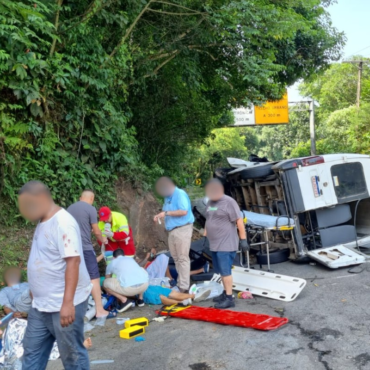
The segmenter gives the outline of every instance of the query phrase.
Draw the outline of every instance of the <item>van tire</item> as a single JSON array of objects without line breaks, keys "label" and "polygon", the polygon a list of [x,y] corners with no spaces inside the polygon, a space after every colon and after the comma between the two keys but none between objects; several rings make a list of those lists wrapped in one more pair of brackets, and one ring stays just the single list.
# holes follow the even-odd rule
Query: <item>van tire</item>
[{"label": "van tire", "polygon": [[[290,249],[288,248],[284,248],[286,249],[280,249],[272,251],[271,250],[269,254],[270,258],[270,264],[275,264],[285,262],[289,260],[290,253]],[[263,265],[267,265],[267,255],[268,254],[259,252],[256,254],[257,260],[257,264]]]},{"label": "van tire", "polygon": [[272,164],[265,164],[257,165],[253,167],[247,168],[244,170],[240,172],[240,175],[241,179],[252,179],[263,178],[274,174],[274,172],[272,169],[275,163],[270,163]]}]

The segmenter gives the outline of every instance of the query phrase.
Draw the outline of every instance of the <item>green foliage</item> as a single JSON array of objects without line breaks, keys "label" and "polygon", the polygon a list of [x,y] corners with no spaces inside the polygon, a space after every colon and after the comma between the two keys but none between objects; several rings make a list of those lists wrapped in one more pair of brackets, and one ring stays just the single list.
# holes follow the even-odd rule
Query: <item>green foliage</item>
[{"label": "green foliage", "polygon": [[67,205],[74,200],[82,188],[94,188],[104,202],[112,201],[115,180],[120,176],[138,183],[149,183],[157,176],[166,173],[184,182],[188,172],[194,147],[201,147],[212,130],[230,124],[230,108],[253,102],[257,104],[281,96],[287,84],[325,68],[330,60],[338,60],[343,38],[331,25],[324,7],[331,2],[316,0],[206,0],[182,0],[170,1],[148,0],[82,0],[73,2],[36,0],[0,0],[0,202],[15,203],[17,190],[24,182],[35,178],[47,182],[59,204]]},{"label": "green foliage", "polygon": [[208,178],[212,177],[213,172],[216,168],[223,167],[228,167],[227,157],[247,158],[248,152],[245,143],[245,138],[242,130],[231,128],[224,128],[212,131],[211,135],[206,139],[204,144],[197,148],[195,148],[192,154],[194,160],[189,162],[194,164],[191,170],[195,175],[196,178],[201,178],[205,182]]}]

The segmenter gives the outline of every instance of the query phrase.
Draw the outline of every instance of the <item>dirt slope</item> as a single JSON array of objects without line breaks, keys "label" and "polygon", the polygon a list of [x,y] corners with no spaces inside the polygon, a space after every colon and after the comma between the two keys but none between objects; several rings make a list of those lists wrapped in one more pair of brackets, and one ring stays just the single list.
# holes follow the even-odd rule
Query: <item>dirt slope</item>
[{"label": "dirt slope", "polygon": [[159,250],[168,249],[167,244],[167,236],[163,225],[154,224],[153,219],[154,215],[160,211],[161,205],[153,195],[148,192],[144,192],[140,189],[133,188],[131,184],[120,180],[116,188],[118,205],[122,211],[128,218],[133,231],[135,243],[137,250],[137,255],[141,256],[155,246]]}]

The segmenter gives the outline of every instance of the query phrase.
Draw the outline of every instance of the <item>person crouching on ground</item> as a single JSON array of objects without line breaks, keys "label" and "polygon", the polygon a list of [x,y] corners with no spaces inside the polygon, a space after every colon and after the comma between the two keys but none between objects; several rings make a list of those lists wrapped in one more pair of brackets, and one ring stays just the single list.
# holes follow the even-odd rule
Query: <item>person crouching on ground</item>
[{"label": "person crouching on ground", "polygon": [[[141,267],[137,263],[133,258],[125,256],[122,249],[116,249],[113,253],[113,261],[107,266],[106,273],[106,278],[103,284],[104,288],[108,294],[116,297],[121,303],[117,310],[119,312],[123,312],[129,309],[133,305],[133,301],[128,298],[138,295],[137,305],[140,307],[144,306],[143,295],[144,291],[148,288],[148,279],[149,281],[148,273]],[[113,273],[116,277],[112,277]]]},{"label": "person crouching on ground", "polygon": [[12,312],[14,313],[13,317],[18,318],[26,316],[31,308],[32,302],[32,297],[30,291],[28,282],[21,283],[21,270],[17,267],[10,267],[5,271],[4,276],[4,280],[7,286],[0,291],[0,305],[3,306],[4,313],[8,314]]},{"label": "person crouching on ground", "polygon": [[[208,237],[215,272],[221,275],[224,291],[219,297],[213,298],[216,303],[215,308],[225,309],[226,308],[235,307],[235,302],[232,293],[233,280],[231,270],[236,253],[238,249],[238,242],[243,250],[248,250],[249,246],[246,237],[246,233],[243,221],[239,207],[234,199],[224,194],[224,188],[221,182],[217,179],[212,179],[206,185],[206,194],[209,199],[206,208],[206,223],[204,236]],[[240,241],[239,241],[236,227],[239,232]]]},{"label": "person crouching on ground", "polygon": [[119,248],[123,250],[126,257],[134,257],[136,252],[132,230],[128,223],[127,217],[121,213],[111,211],[109,207],[104,206],[99,209],[99,221],[98,226],[101,231],[103,236],[107,238],[107,243],[104,245],[106,262],[107,264],[111,263],[113,251]]}]

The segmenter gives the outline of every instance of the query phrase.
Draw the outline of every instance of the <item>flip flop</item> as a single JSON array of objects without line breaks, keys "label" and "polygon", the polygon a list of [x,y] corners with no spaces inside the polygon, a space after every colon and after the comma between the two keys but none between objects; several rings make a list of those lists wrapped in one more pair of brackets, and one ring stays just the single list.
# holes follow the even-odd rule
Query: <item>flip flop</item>
[{"label": "flip flop", "polygon": [[108,319],[117,318],[118,313],[117,312],[116,310],[112,310],[112,312],[111,310],[106,318]]}]

